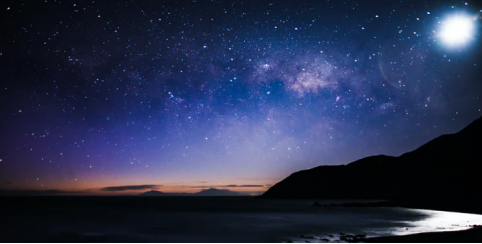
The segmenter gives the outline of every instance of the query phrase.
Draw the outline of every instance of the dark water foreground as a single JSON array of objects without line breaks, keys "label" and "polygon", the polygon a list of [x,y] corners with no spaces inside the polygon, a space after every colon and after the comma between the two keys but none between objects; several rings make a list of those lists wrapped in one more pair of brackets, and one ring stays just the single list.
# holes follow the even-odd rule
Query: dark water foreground
[{"label": "dark water foreground", "polygon": [[[313,200],[290,200],[256,199],[249,197],[57,197],[6,197],[0,198],[3,206],[0,210],[0,242],[7,242],[289,242],[315,242],[338,241],[340,232],[353,235],[366,233],[368,237],[377,237],[393,235],[403,235],[426,232],[468,229],[469,225],[482,224],[482,215],[454,213],[438,211],[409,209],[396,207],[336,207],[326,208],[313,206]],[[324,204],[343,203],[342,201],[317,201]]]}]

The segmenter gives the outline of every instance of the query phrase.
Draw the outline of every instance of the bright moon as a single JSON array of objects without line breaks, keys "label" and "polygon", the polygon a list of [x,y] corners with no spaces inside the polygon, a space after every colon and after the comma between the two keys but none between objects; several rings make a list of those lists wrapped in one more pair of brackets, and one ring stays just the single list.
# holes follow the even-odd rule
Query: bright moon
[{"label": "bright moon", "polygon": [[439,36],[443,41],[446,44],[450,46],[459,46],[464,44],[469,41],[472,37],[474,29],[474,20],[467,16],[457,15],[459,16],[454,16],[446,19],[442,24],[442,28]]}]

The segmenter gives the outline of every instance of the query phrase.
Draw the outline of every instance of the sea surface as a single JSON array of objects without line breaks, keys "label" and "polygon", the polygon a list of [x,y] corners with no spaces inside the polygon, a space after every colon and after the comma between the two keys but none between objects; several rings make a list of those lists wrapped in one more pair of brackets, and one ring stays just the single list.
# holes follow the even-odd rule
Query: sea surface
[{"label": "sea surface", "polygon": [[[134,200],[122,198],[90,201],[71,199],[67,202],[52,200],[35,203],[35,200],[0,209],[0,241],[5,242],[15,241],[28,242],[42,241],[83,242],[237,242],[322,242],[322,237],[332,242],[338,242],[340,232],[348,234],[365,234],[370,237],[393,235],[403,235],[416,233],[468,229],[470,225],[482,225],[482,215],[426,210],[398,208],[317,207],[313,206],[314,200],[277,200],[240,197],[155,197],[155,201],[149,197],[138,197]],[[348,201],[317,201],[323,204],[347,202]]]}]

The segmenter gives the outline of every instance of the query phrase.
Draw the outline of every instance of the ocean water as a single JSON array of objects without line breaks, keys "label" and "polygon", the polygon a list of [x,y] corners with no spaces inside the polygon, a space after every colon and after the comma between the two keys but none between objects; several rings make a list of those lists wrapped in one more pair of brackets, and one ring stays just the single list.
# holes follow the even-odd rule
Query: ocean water
[{"label": "ocean water", "polygon": [[[348,208],[338,207],[328,208],[311,206],[315,201],[303,200],[272,200],[232,197],[219,198],[175,197],[164,197],[144,207],[142,198],[133,205],[119,201],[120,205],[113,201],[98,205],[70,204],[51,206],[7,208],[0,209],[0,241],[20,241],[105,242],[289,242],[323,242],[321,238],[326,238],[331,242],[339,242],[339,233],[354,234],[365,234],[369,237],[392,235],[401,235],[426,232],[468,229],[469,225],[482,224],[482,215],[425,210],[397,208]],[[338,203],[333,201],[317,201],[323,203]]]}]

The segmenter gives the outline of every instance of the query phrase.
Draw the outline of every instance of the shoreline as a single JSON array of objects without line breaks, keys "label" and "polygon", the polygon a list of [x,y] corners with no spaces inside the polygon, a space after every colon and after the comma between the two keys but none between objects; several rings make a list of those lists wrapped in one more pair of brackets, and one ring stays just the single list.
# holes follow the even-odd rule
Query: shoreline
[{"label": "shoreline", "polygon": [[429,201],[414,202],[416,201],[405,201],[387,200],[383,201],[364,203],[350,202],[346,203],[336,204],[320,204],[316,202],[312,205],[315,207],[323,207],[327,208],[334,207],[374,207],[372,208],[381,207],[398,207],[416,209],[420,209],[440,211],[452,212],[472,214],[477,214],[482,215],[482,201],[472,201],[467,204],[462,204],[454,202],[442,200],[438,202]]},{"label": "shoreline", "polygon": [[411,234],[403,235],[395,235],[371,237],[366,236],[366,234],[347,234],[343,233],[335,234],[327,234],[319,236],[301,235],[297,238],[284,242],[285,243],[304,243],[302,242],[309,243],[434,243],[451,243],[453,242],[458,243],[462,242],[467,243],[482,243],[482,226],[473,225],[468,228],[463,230],[441,231],[435,231]]},{"label": "shoreline", "polygon": [[[142,209],[142,213],[153,210],[174,211],[183,211],[188,210],[197,212],[226,210],[233,209],[232,203],[236,203],[234,206],[250,206],[248,210],[254,209],[269,213],[272,208],[272,204],[258,204],[254,201],[245,201],[253,197],[229,197],[225,198],[215,197],[194,197],[187,201],[182,197],[182,204],[167,204],[166,200],[177,202],[180,198],[174,197],[154,197],[150,198],[136,197],[42,197],[0,197],[7,206],[6,210],[21,213],[35,212],[45,208],[57,211],[58,208],[69,213],[71,209],[81,208],[90,212],[93,210],[100,211],[107,207],[113,211],[131,210]],[[463,228],[441,230],[429,229],[424,230],[430,232],[422,232],[400,233],[403,235],[396,235],[392,232],[368,233],[360,233],[355,229],[342,229],[345,233],[332,232],[339,228],[327,229],[325,233],[320,233],[316,230],[312,233],[302,233],[310,228],[296,229],[280,239],[273,237],[275,242],[320,243],[347,243],[351,242],[372,243],[415,242],[482,242],[482,228],[480,221],[471,223],[479,226],[470,225],[464,221],[459,223],[452,222],[449,217],[445,220]],[[314,212],[309,208],[341,208],[372,208],[368,212],[376,212],[377,206],[381,210],[386,207],[399,207],[409,209],[424,209],[462,213],[481,214],[481,207],[477,206],[480,201],[465,201],[464,205],[453,201],[410,201],[378,200],[370,202],[363,202],[353,199],[342,202],[338,201],[330,204],[328,201],[317,199],[306,200],[305,205],[298,209],[307,214]],[[109,242],[110,238],[118,239],[123,237],[107,235],[96,235],[92,236],[90,232],[86,234],[68,232],[51,238],[91,240],[97,240],[101,242]],[[219,199],[225,199],[226,204],[219,206],[215,203]],[[20,238],[13,235],[8,238]],[[316,200],[321,202],[316,204]],[[148,233],[152,233],[150,228]]]},{"label": "shoreline", "polygon": [[[361,238],[357,238],[345,240],[337,240],[336,242],[344,241],[347,242],[372,243],[461,243],[482,243],[482,226],[478,225],[474,225],[465,230],[447,231],[436,231],[412,234],[404,235],[394,235],[375,237]],[[344,207],[348,208],[353,207],[371,208],[384,207],[399,207],[411,209],[422,209],[429,210],[482,215],[482,205],[477,203],[480,201],[472,201],[468,204],[462,205],[453,201],[429,202],[401,201],[388,200],[384,201],[367,203],[360,203],[324,204],[320,204],[316,202],[312,205],[315,207],[333,208],[340,207]]]},{"label": "shoreline", "polygon": [[405,235],[395,236],[388,236],[368,238],[362,242],[369,243],[433,243],[431,242],[438,243],[482,243],[482,227],[478,226],[465,230],[453,231],[431,232],[422,233]]}]

